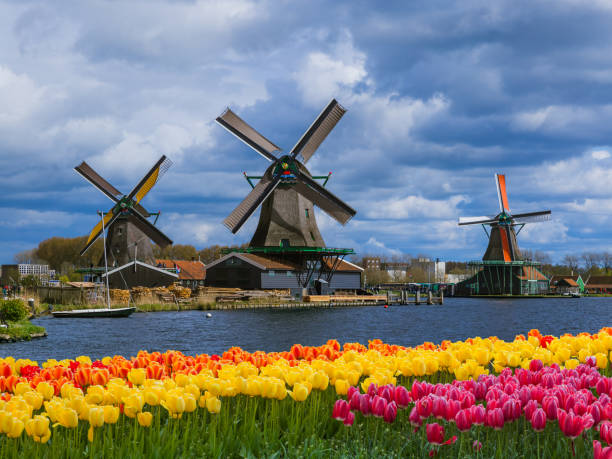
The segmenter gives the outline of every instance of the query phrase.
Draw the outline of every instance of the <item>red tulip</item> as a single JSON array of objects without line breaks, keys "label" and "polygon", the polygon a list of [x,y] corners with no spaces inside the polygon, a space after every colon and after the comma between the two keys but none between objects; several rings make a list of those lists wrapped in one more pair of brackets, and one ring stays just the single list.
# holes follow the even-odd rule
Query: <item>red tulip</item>
[{"label": "red tulip", "polygon": [[532,419],[532,416],[536,409],[538,409],[538,404],[535,400],[531,400],[525,405],[524,409],[525,419],[529,421]]},{"label": "red tulip", "polygon": [[467,392],[467,391],[462,393],[460,401],[461,401],[461,408],[465,409],[469,408],[475,404],[476,398],[472,392]]},{"label": "red tulip", "polygon": [[459,431],[464,432],[470,430],[472,425],[471,412],[469,409],[463,409],[457,413],[454,419],[456,423],[457,427]]},{"label": "red tulip", "polygon": [[482,444],[480,441],[476,440],[475,439],[472,446],[474,451],[479,451],[481,450],[483,445]]},{"label": "red tulip", "polygon": [[519,418],[521,414],[521,406],[519,401],[514,399],[508,399],[501,408],[503,412],[505,421],[513,421]]},{"label": "red tulip", "polygon": [[486,396],[487,390],[487,386],[482,382],[477,382],[474,387],[474,391],[473,392],[477,400],[484,400]]},{"label": "red tulip", "polygon": [[354,422],[355,416],[353,412],[349,411],[347,414],[346,418],[343,421],[344,425],[348,426],[352,426]]},{"label": "red tulip", "polygon": [[393,395],[389,388],[389,387],[384,386],[378,389],[378,395],[383,398],[387,401],[389,402],[393,401]]},{"label": "red tulip", "polygon": [[474,405],[470,408],[471,414],[472,423],[476,425],[484,425],[486,418],[486,411],[483,405]]},{"label": "red tulip", "polygon": [[409,405],[411,400],[409,391],[405,387],[400,385],[401,386],[396,386],[394,396],[395,400],[399,408],[405,408]]},{"label": "red tulip", "polygon": [[501,408],[496,408],[487,412],[486,421],[486,426],[492,427],[496,430],[502,430],[505,422],[504,419],[504,414]]},{"label": "red tulip", "polygon": [[452,421],[456,418],[455,417],[460,410],[461,408],[461,404],[459,401],[455,400],[448,400],[446,405],[446,409],[445,418],[448,421]]},{"label": "red tulip", "polygon": [[343,421],[347,415],[350,411],[350,406],[345,400],[341,399],[336,401],[333,408],[332,417],[337,420]]},{"label": "red tulip", "polygon": [[594,459],[612,459],[612,446],[610,446],[603,448],[602,447],[601,443],[598,441],[594,440],[593,443]]},{"label": "red tulip", "polygon": [[518,397],[521,403],[521,407],[524,407],[531,399],[531,390],[527,387],[523,386],[518,392]]},{"label": "red tulip", "polygon": [[347,391],[347,400],[351,400],[353,396],[355,393],[359,395],[360,394],[359,389],[353,386],[350,386]]},{"label": "red tulip", "polygon": [[607,394],[609,393],[610,389],[610,384],[608,379],[603,377],[597,381],[596,386],[596,391],[598,395]]},{"label": "red tulip", "polygon": [[546,414],[542,408],[537,408],[534,412],[531,418],[531,422],[533,429],[537,432],[544,430],[546,426],[547,418]]},{"label": "red tulip", "polygon": [[393,423],[395,420],[397,416],[397,406],[395,402],[389,402],[384,410],[384,414],[383,418],[385,422],[389,423]]},{"label": "red tulip", "polygon": [[368,388],[367,394],[371,397],[373,397],[377,395],[377,392],[378,388],[376,384],[372,383],[371,383]]}]

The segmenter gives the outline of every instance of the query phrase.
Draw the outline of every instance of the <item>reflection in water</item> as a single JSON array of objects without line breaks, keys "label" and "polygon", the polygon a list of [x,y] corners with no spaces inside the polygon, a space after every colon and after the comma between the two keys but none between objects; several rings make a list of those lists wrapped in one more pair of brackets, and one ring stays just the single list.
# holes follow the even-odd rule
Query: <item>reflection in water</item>
[{"label": "reflection in water", "polygon": [[292,344],[319,345],[331,338],[339,339],[340,343],[357,341],[366,344],[369,339],[379,338],[388,343],[412,346],[427,341],[439,342],[444,339],[461,340],[470,337],[495,335],[504,339],[512,339],[517,334],[526,333],[532,328],[539,328],[542,333],[558,335],[564,333],[595,332],[604,326],[612,326],[612,298],[487,300],[479,299],[448,298],[443,306],[410,306],[342,308],[334,309],[212,311],[212,318],[207,319],[203,311],[163,312],[135,314],[125,319],[56,319],[49,317],[33,320],[36,324],[46,327],[49,337],[28,342],[0,344],[0,357],[12,355],[17,358],[30,358],[41,362],[49,358],[73,358],[79,355],[88,355],[94,358],[117,354],[133,356],[141,349],[152,351],[179,350],[187,354],[210,353],[221,353],[232,346],[239,346],[249,351],[261,350],[270,351],[288,350]]}]

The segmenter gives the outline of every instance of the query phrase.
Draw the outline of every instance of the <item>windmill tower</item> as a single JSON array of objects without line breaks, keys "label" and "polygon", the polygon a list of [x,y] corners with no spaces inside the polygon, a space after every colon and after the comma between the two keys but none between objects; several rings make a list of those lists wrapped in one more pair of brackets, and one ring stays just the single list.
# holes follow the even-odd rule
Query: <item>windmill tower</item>
[{"label": "windmill tower", "polygon": [[[356,211],[325,188],[329,176],[313,177],[305,165],[346,111],[334,98],[323,110],[288,154],[280,154],[281,149],[250,126],[229,108],[215,121],[249,146],[271,163],[262,176],[246,176],[253,189],[223,222],[235,234],[261,205],[261,210],[258,226],[246,250],[250,253],[273,254],[300,267],[298,276],[303,287],[307,287],[312,279],[325,277],[329,280],[333,274],[334,267],[345,255],[353,253],[352,249],[337,249],[327,248],[317,225],[314,210],[315,205],[343,225],[355,215]],[[259,180],[255,186],[252,182],[253,178]],[[318,178],[324,180],[324,184],[317,183]]]},{"label": "windmill tower", "polygon": [[547,279],[538,269],[539,263],[528,260],[523,260],[517,241],[517,236],[526,223],[545,221],[550,220],[551,210],[512,214],[510,210],[506,187],[505,175],[495,173],[495,179],[498,197],[499,213],[493,216],[467,217],[459,217],[459,226],[481,224],[490,241],[481,262],[474,262],[470,264],[477,270],[475,276],[462,283],[465,288],[468,284],[472,293],[481,294],[489,294],[510,295],[540,292],[548,288],[544,288]]},{"label": "windmill tower", "polygon": [[[84,254],[103,233],[107,229],[106,255],[111,265],[121,266],[135,260],[143,261],[147,263],[153,263],[153,254],[151,240],[162,247],[172,244],[171,240],[154,225],[157,220],[159,213],[149,213],[139,202],[144,198],[173,163],[163,155],[127,196],[123,194],[98,174],[85,161],[75,167],[76,171],[113,202],[113,206],[94,227],[90,233],[85,246],[81,251],[80,255]],[[147,218],[153,215],[157,217],[152,224]]]}]

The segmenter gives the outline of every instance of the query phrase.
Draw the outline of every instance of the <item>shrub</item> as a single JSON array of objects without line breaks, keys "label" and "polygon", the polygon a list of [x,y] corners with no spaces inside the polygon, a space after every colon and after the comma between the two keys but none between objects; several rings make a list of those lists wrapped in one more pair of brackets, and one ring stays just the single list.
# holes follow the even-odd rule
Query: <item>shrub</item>
[{"label": "shrub", "polygon": [[29,315],[29,311],[23,301],[19,299],[13,299],[11,300],[4,300],[0,302],[0,318],[5,321],[17,321],[25,319]]}]

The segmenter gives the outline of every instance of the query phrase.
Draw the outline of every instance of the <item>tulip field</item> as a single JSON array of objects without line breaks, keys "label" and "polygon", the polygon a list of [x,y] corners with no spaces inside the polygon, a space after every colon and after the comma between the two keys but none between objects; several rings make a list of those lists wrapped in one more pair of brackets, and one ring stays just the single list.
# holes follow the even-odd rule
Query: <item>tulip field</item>
[{"label": "tulip field", "polygon": [[612,328],[605,328],[594,334],[543,336],[536,329],[511,341],[477,337],[455,342],[425,343],[413,348],[388,344],[376,339],[367,344],[330,342],[318,347],[295,345],[285,352],[249,352],[233,347],[221,355],[188,356],[176,351],[144,352],[129,358],[117,355],[93,361],[88,357],[40,362],[8,357],[0,359],[0,457],[287,457],[432,457],[531,457],[535,458],[568,457],[612,458],[612,382],[611,373]]}]

